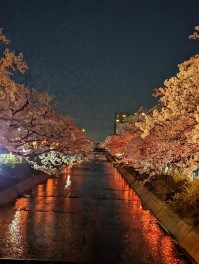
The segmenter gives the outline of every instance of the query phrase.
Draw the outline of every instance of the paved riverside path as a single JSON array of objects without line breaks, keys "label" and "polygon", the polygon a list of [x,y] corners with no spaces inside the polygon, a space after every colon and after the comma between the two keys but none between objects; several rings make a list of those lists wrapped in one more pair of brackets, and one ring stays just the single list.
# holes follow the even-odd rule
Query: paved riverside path
[{"label": "paved riverside path", "polygon": [[[107,162],[105,155],[96,153],[91,156],[89,160],[80,165],[75,166],[71,171],[66,171],[65,175],[58,178],[48,180],[46,184],[39,184],[32,192],[17,200],[15,204],[9,205],[0,209],[0,263],[38,263],[53,263],[54,260],[57,263],[93,263],[114,264],[121,263],[126,264],[133,263],[146,263],[159,264],[163,263],[174,264],[190,263],[167,234],[160,228],[157,222],[148,210],[143,210],[140,200],[128,186],[123,179],[110,162]],[[16,259],[12,262],[11,259]]]}]

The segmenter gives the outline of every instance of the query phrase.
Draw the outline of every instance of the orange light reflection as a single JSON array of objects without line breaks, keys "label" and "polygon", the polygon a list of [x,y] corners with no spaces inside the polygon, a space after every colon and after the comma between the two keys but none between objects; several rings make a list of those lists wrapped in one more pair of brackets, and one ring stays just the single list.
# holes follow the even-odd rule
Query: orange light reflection
[{"label": "orange light reflection", "polygon": [[[155,218],[150,212],[149,210],[143,210],[141,201],[139,198],[120,174],[115,169],[114,178],[114,184],[116,188],[124,191],[123,195],[125,201],[132,201],[132,207],[128,207],[131,213],[134,220],[140,222],[142,234],[146,242],[146,246],[148,247],[148,251],[152,252],[151,256],[154,256],[154,259],[164,259],[164,263],[169,263],[176,264],[185,263],[184,260],[181,260],[176,257],[175,248],[175,244],[170,237],[166,234],[164,232],[160,227],[157,220]],[[139,210],[132,210],[136,207]]]}]

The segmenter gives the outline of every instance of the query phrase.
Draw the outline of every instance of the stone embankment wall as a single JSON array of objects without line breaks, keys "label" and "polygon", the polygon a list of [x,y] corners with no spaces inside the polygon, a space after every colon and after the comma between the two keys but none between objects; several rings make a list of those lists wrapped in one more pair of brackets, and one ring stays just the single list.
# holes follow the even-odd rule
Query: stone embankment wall
[{"label": "stone embankment wall", "polygon": [[22,165],[17,166],[13,169],[8,167],[7,168],[3,168],[0,172],[0,206],[6,205],[8,203],[13,201],[18,197],[19,197],[36,186],[37,184],[45,182],[49,177],[50,176],[44,173],[35,173],[33,169],[31,169],[29,165],[24,164],[20,164]]},{"label": "stone embankment wall", "polygon": [[[140,198],[146,208],[150,210],[159,222],[162,227],[171,235],[172,235],[177,242],[188,254],[192,258],[194,262],[199,263],[199,230],[193,226],[189,225],[180,218],[174,213],[173,213],[165,202],[163,202],[156,197],[138,181],[137,182],[136,175],[130,173],[120,166],[116,166],[117,169],[128,183],[130,186],[136,193]],[[108,159],[112,162],[114,162],[114,159],[108,155]]]}]

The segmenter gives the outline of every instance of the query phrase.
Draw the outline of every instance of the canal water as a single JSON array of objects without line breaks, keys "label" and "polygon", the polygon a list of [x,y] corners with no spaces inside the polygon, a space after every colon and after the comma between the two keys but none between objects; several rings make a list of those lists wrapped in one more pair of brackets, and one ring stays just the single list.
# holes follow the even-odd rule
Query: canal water
[{"label": "canal water", "polygon": [[65,175],[60,176],[59,178],[49,179],[46,184],[40,184],[31,192],[16,200],[16,202],[0,209],[0,264],[5,259],[39,260],[49,264],[52,261],[59,261],[67,263],[76,263],[131,264],[149,264],[181,264],[190,263],[172,239],[161,228],[155,218],[151,215],[149,211],[143,208],[140,200],[112,165],[103,154],[94,154],[88,161],[76,166],[71,170],[66,170]]}]

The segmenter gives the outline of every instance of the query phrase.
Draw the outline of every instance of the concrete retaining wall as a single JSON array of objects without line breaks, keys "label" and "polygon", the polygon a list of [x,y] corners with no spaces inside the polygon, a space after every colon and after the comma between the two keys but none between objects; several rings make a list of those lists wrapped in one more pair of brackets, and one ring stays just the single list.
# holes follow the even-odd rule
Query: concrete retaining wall
[{"label": "concrete retaining wall", "polygon": [[[116,166],[117,169],[135,192],[137,193],[143,203],[153,214],[166,231],[173,236],[178,243],[188,254],[192,258],[194,262],[199,263],[199,230],[191,225],[189,225],[181,219],[175,214],[170,210],[166,203],[163,202],[156,197],[147,189],[140,183],[136,179],[135,175],[130,173],[120,166]],[[108,156],[108,159],[113,162],[115,161],[112,157]]]},{"label": "concrete retaining wall", "polygon": [[4,205],[10,202],[11,202],[24,193],[30,190],[36,186],[37,184],[45,182],[49,177],[49,175],[41,173],[40,175],[34,175],[23,181],[9,187],[4,190],[0,191],[0,206]]}]

